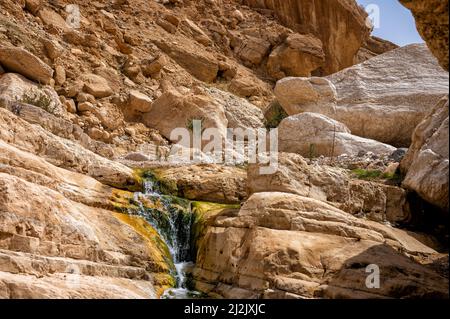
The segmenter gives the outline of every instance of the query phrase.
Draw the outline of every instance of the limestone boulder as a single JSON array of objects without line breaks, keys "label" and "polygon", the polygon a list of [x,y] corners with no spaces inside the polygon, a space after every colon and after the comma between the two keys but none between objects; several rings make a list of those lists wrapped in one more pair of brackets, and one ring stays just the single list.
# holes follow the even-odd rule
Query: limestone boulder
[{"label": "limestone boulder", "polygon": [[41,19],[45,26],[50,27],[54,27],[59,29],[63,31],[69,31],[70,29],[69,25],[67,24],[65,20],[60,14],[53,10],[49,8],[44,8],[40,10],[39,9],[38,15],[40,19]]},{"label": "limestone boulder", "polygon": [[270,76],[277,80],[290,76],[302,77],[311,76],[311,73],[325,64],[325,56],[323,49],[322,42],[313,36],[307,35],[294,34],[287,37],[284,42],[273,50],[268,58],[267,69]]},{"label": "limestone boulder", "polygon": [[[208,293],[231,298],[241,297],[256,298],[399,298],[437,297],[446,298],[448,294],[448,279],[411,258],[405,252],[412,255],[420,253],[431,258],[438,256],[436,252],[418,241],[406,232],[375,223],[360,220],[323,202],[297,195],[281,193],[262,193],[251,196],[237,214],[219,214],[216,219],[209,221],[205,236],[200,241],[196,268],[194,272],[196,288]],[[382,284],[379,289],[372,289],[366,283],[368,265],[376,265],[382,274]]]},{"label": "limestone boulder", "polygon": [[264,39],[251,36],[247,36],[243,38],[239,45],[235,47],[235,52],[239,58],[251,65],[257,65],[261,64],[264,58],[269,54],[271,45],[270,43]]},{"label": "limestone boulder", "polygon": [[151,110],[152,104],[152,99],[146,95],[140,92],[135,90],[131,90],[129,94],[128,107],[132,110],[130,111],[135,111],[143,113],[148,112]]},{"label": "limestone boulder", "polygon": [[441,100],[417,127],[413,136],[413,142],[407,154],[401,164],[401,169],[406,176],[403,182],[403,186],[417,193],[424,199],[448,213],[449,203],[448,195],[449,191],[449,118],[448,114],[449,108],[448,96]]},{"label": "limestone boulder", "polygon": [[378,56],[325,78],[288,78],[280,80],[276,85],[275,94],[280,103],[289,115],[305,112],[321,113],[346,125],[354,135],[379,141],[399,147],[409,147],[413,131],[425,116],[448,90],[448,73],[442,70],[425,45],[410,45]]},{"label": "limestone boulder", "polygon": [[397,148],[377,141],[364,138],[351,134],[351,131],[343,124],[339,122],[320,114],[306,112],[284,119],[279,126],[279,149],[281,152],[296,153],[306,157],[312,158],[320,156],[333,157],[345,154],[350,155],[357,155],[361,152],[372,152],[376,154],[392,154]]},{"label": "limestone boulder", "polygon": [[426,46],[421,44],[416,44],[400,48],[375,57],[359,65],[354,66],[328,77],[337,89],[337,108],[336,115],[332,117],[347,125],[354,134],[400,147],[408,147],[411,142],[411,136],[416,127],[449,89],[449,83],[448,72],[443,71],[434,57]]},{"label": "limestone boulder", "polygon": [[53,69],[44,62],[39,58],[28,51],[22,48],[14,47],[0,46],[0,64],[9,71],[18,73],[36,82],[44,84],[49,84],[51,79],[53,78]]},{"label": "limestone boulder", "polygon": [[300,113],[307,112],[320,113],[331,117],[335,116],[337,95],[335,86],[328,80],[326,78],[314,77],[307,78],[303,77],[287,77],[277,82],[274,92],[280,105],[281,105],[288,115],[296,115]]}]

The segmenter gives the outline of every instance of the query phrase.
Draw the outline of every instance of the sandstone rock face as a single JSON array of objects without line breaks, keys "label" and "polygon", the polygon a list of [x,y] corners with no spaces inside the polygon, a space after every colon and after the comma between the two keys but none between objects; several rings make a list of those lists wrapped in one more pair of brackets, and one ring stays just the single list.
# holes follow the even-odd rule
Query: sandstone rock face
[{"label": "sandstone rock face", "polygon": [[343,124],[325,116],[317,113],[311,113],[307,112],[284,119],[279,126],[279,150],[283,152],[296,153],[306,157],[312,157],[323,156],[332,157],[344,154],[352,155],[356,155],[362,152],[372,152],[376,154],[390,154],[396,150],[395,147],[372,140],[352,135],[350,130]]},{"label": "sandstone rock face", "polygon": [[287,26],[302,34],[312,34],[322,41],[326,59],[323,72],[327,74],[331,74],[350,66],[354,64],[354,60],[358,51],[364,42],[368,39],[370,32],[370,28],[366,23],[367,13],[353,1],[344,0],[330,1],[288,0],[245,0],[244,2],[252,7],[263,8],[273,10],[278,18]]},{"label": "sandstone rock face", "polygon": [[399,48],[399,46],[389,41],[373,36],[371,36],[363,45],[360,49],[358,53],[357,62],[361,63],[376,56],[390,51]]},{"label": "sandstone rock face", "polygon": [[275,91],[277,98],[287,113],[291,115],[303,112],[315,112],[323,114],[345,124],[355,135],[375,140],[392,145],[406,147],[410,145],[412,133],[415,128],[429,111],[448,90],[448,73],[442,70],[425,45],[412,45],[397,49],[381,55],[332,75],[325,79],[285,78],[277,84]]},{"label": "sandstone rock face", "polygon": [[267,64],[268,73],[275,79],[279,80],[287,76],[311,76],[311,72],[317,69],[323,65],[325,61],[325,55],[323,51],[322,43],[319,39],[305,35],[295,34],[287,37],[285,41],[279,46],[273,50],[269,57]]},{"label": "sandstone rock face", "polygon": [[371,220],[382,222],[387,221],[394,223],[408,221],[410,214],[406,196],[406,191],[400,188],[369,181],[357,180],[352,179],[349,171],[339,168],[322,165],[309,164],[299,155],[288,153],[278,153],[278,171],[274,174],[268,175],[260,173],[261,164],[251,164],[248,168],[248,189],[249,195],[262,192],[281,192],[295,194],[323,201],[353,215],[363,216]]},{"label": "sandstone rock face", "polygon": [[[0,296],[4,298],[155,298],[161,288],[169,283],[168,269],[165,265],[163,253],[150,244],[153,239],[150,229],[139,232],[132,227],[144,221],[127,217],[99,207],[113,208],[113,190],[88,177],[56,167],[36,156],[0,141],[1,150],[0,187],[1,191],[0,208],[2,212],[0,216],[0,229],[3,235],[0,245]],[[28,205],[22,205],[25,198]]]},{"label": "sandstone rock face", "polygon": [[424,199],[448,213],[449,203],[448,195],[449,193],[449,142],[448,129],[449,116],[448,118],[449,107],[448,96],[441,100],[426,118],[419,124],[414,133],[412,146],[401,164],[401,168],[406,175],[403,185],[408,189],[415,191]]},{"label": "sandstone rock face", "polygon": [[[161,293],[161,289],[170,285],[169,269],[166,263],[164,249],[154,245],[155,233],[143,220],[114,212],[117,208],[127,204],[126,198],[133,198],[132,193],[118,191],[88,176],[87,169],[100,180],[120,183],[120,179],[110,180],[120,166],[129,179],[134,179],[131,170],[93,154],[78,145],[57,137],[42,128],[51,129],[51,125],[56,125],[57,121],[46,121],[40,117],[36,118],[36,125],[30,125],[2,107],[0,113],[0,211],[0,230],[4,235],[0,241],[0,297],[6,298],[155,298]],[[31,122],[30,111],[24,108],[19,111]],[[60,126],[61,132],[68,134],[66,129]],[[97,164],[89,161],[97,157]],[[108,163],[98,165],[102,160]]]},{"label": "sandstone rock face", "polygon": [[[382,225],[357,219],[338,209],[316,200],[297,195],[281,193],[261,193],[253,195],[236,215],[221,216],[212,222],[200,244],[195,275],[197,289],[229,298],[311,298],[315,297],[330,298],[370,298],[448,296],[448,280],[402,254],[398,251],[406,251],[413,255],[420,252],[426,255],[436,254],[405,232],[393,229]],[[366,267],[372,264],[377,264],[384,276],[383,285],[375,291],[366,286]],[[406,270],[399,275],[396,267]]]},{"label": "sandstone rock face", "polygon": [[26,50],[21,48],[13,47],[8,47],[2,46],[0,49],[0,64],[4,67],[10,71],[19,73],[32,80],[44,84],[49,84],[49,83],[53,76],[53,70],[47,64],[37,57]]},{"label": "sandstone rock face", "polygon": [[[362,70],[362,76],[342,80],[342,86],[325,78],[289,78],[285,76],[325,76],[392,49],[388,42],[370,37],[365,14],[353,0],[274,0],[180,1],[115,0],[109,1],[70,0],[82,13],[79,27],[69,27],[72,15],[64,9],[68,1],[0,0],[0,52],[15,49],[0,61],[0,298],[156,298],[175,284],[173,259],[161,227],[151,226],[160,221],[184,228],[192,222],[191,233],[176,240],[194,239],[199,256],[193,283],[210,297],[315,298],[448,297],[448,257],[435,252],[449,250],[428,235],[396,229],[416,219],[412,190],[440,206],[443,176],[445,159],[441,133],[445,126],[445,112],[436,110],[424,127],[406,160],[413,182],[408,190],[398,187],[397,170],[403,149],[389,157],[365,152],[387,146],[367,139],[349,134],[360,118],[379,134],[400,134],[384,124],[373,105],[397,93],[401,96],[388,104],[392,112],[403,109],[403,96],[410,94],[425,108],[430,96],[419,97],[423,90],[433,94],[443,87],[436,62],[429,63],[412,49],[397,52],[397,61],[376,64],[382,71],[371,81],[372,73]],[[245,155],[233,153],[240,164],[191,164],[180,155],[170,136],[174,128],[192,131],[193,120],[201,120],[203,128],[219,128],[220,139],[225,137],[228,128],[255,129],[278,126],[287,116],[279,104],[292,116],[283,123],[285,144],[307,157],[292,153],[279,153],[279,169],[274,175],[261,175],[262,164],[247,165]],[[350,95],[359,88],[371,96],[360,103],[367,106],[367,117],[361,117],[345,108],[342,119],[354,118],[348,123],[338,117],[343,86],[350,86]],[[379,265],[382,276],[381,289],[368,289],[366,267],[371,264]],[[304,158],[318,155],[316,141],[326,156],[337,151],[366,153],[360,156]],[[218,160],[189,146],[181,151],[211,163]],[[394,177],[364,179],[355,168],[371,173],[375,168]],[[183,222],[172,220],[175,210],[182,209]],[[437,173],[429,172],[415,163],[429,163]],[[280,78],[276,91],[280,102],[274,99],[273,83]],[[410,120],[396,115],[396,122]],[[434,184],[421,174],[435,178]],[[308,129],[293,124],[303,122]],[[27,96],[29,89],[38,95]],[[270,121],[264,124],[263,112]]]},{"label": "sandstone rock face", "polygon": [[437,57],[442,67],[448,71],[449,69],[449,28],[448,30],[449,21],[448,0],[430,0],[426,1],[410,0],[399,0],[406,7],[411,10],[416,19],[418,31],[425,40],[433,54]]},{"label": "sandstone rock face", "polygon": [[[0,138],[17,147],[30,153],[38,155],[54,165],[90,176],[97,179],[103,183],[110,185],[137,190],[141,187],[136,180],[133,171],[129,168],[100,156],[82,147],[77,143],[55,135],[47,131],[42,126],[34,126],[24,121],[5,109],[0,108]],[[14,131],[8,129],[14,125]],[[79,134],[75,132],[74,135]]]}]

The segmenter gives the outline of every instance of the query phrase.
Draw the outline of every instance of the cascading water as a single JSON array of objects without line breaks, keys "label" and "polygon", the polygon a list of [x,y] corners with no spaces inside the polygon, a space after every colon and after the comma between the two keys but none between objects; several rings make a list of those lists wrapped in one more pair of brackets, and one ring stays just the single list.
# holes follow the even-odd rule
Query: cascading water
[{"label": "cascading water", "polygon": [[[144,182],[144,193],[135,193],[135,202],[139,208],[137,213],[148,221],[155,229],[166,243],[174,263],[174,276],[176,280],[176,287],[168,290],[163,294],[162,298],[171,299],[186,299],[199,297],[199,293],[189,289],[187,273],[193,268],[195,259],[191,243],[192,242],[191,231],[194,219],[189,201],[169,196],[163,195],[158,184],[153,177],[149,177]],[[143,203],[143,199],[157,204],[154,208],[146,207]]]}]

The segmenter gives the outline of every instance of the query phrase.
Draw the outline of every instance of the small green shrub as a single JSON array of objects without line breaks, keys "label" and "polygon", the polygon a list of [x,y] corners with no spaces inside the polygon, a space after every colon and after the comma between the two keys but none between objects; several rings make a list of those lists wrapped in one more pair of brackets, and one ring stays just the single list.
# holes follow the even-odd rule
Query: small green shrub
[{"label": "small green shrub", "polygon": [[53,103],[52,98],[46,93],[45,92],[38,89],[34,89],[32,88],[25,92],[22,97],[21,96],[20,102],[27,104],[33,105],[37,107],[41,108],[48,112],[52,114],[55,114],[57,107],[56,103]]},{"label": "small green shrub", "polygon": [[310,144],[309,151],[309,159],[311,160],[317,157],[316,154],[316,145],[314,144]]},{"label": "small green shrub", "polygon": [[273,129],[278,127],[282,120],[283,121],[286,117],[287,119],[288,115],[279,103],[279,102],[275,100],[271,104],[268,109],[265,115],[266,128],[269,129]]},{"label": "small green shrub", "polygon": [[394,182],[399,181],[401,180],[401,176],[397,173],[383,173],[382,171],[378,170],[377,170],[356,169],[351,172],[357,177],[357,178],[365,180],[369,180],[380,179],[389,180]]},{"label": "small green shrub", "polygon": [[360,169],[356,169],[352,171],[352,173],[357,176],[356,177],[360,179],[367,180],[376,179],[382,177],[383,173],[381,171],[377,170],[370,170]]}]

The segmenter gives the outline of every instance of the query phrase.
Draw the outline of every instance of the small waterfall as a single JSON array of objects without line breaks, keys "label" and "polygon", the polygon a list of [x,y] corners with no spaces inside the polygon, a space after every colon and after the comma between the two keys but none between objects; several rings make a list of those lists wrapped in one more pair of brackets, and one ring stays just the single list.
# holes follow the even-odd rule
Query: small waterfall
[{"label": "small waterfall", "polygon": [[[189,289],[189,279],[187,275],[194,267],[195,257],[192,247],[192,239],[191,232],[194,220],[190,202],[186,200],[162,194],[158,181],[150,175],[144,181],[144,193],[135,193],[134,199],[139,208],[137,213],[144,218],[154,227],[166,244],[172,257],[175,268],[173,274],[176,280],[176,287],[165,292],[162,298],[171,299],[186,299],[199,297],[199,293]],[[143,202],[148,202],[155,203],[155,207],[147,207]]]}]

